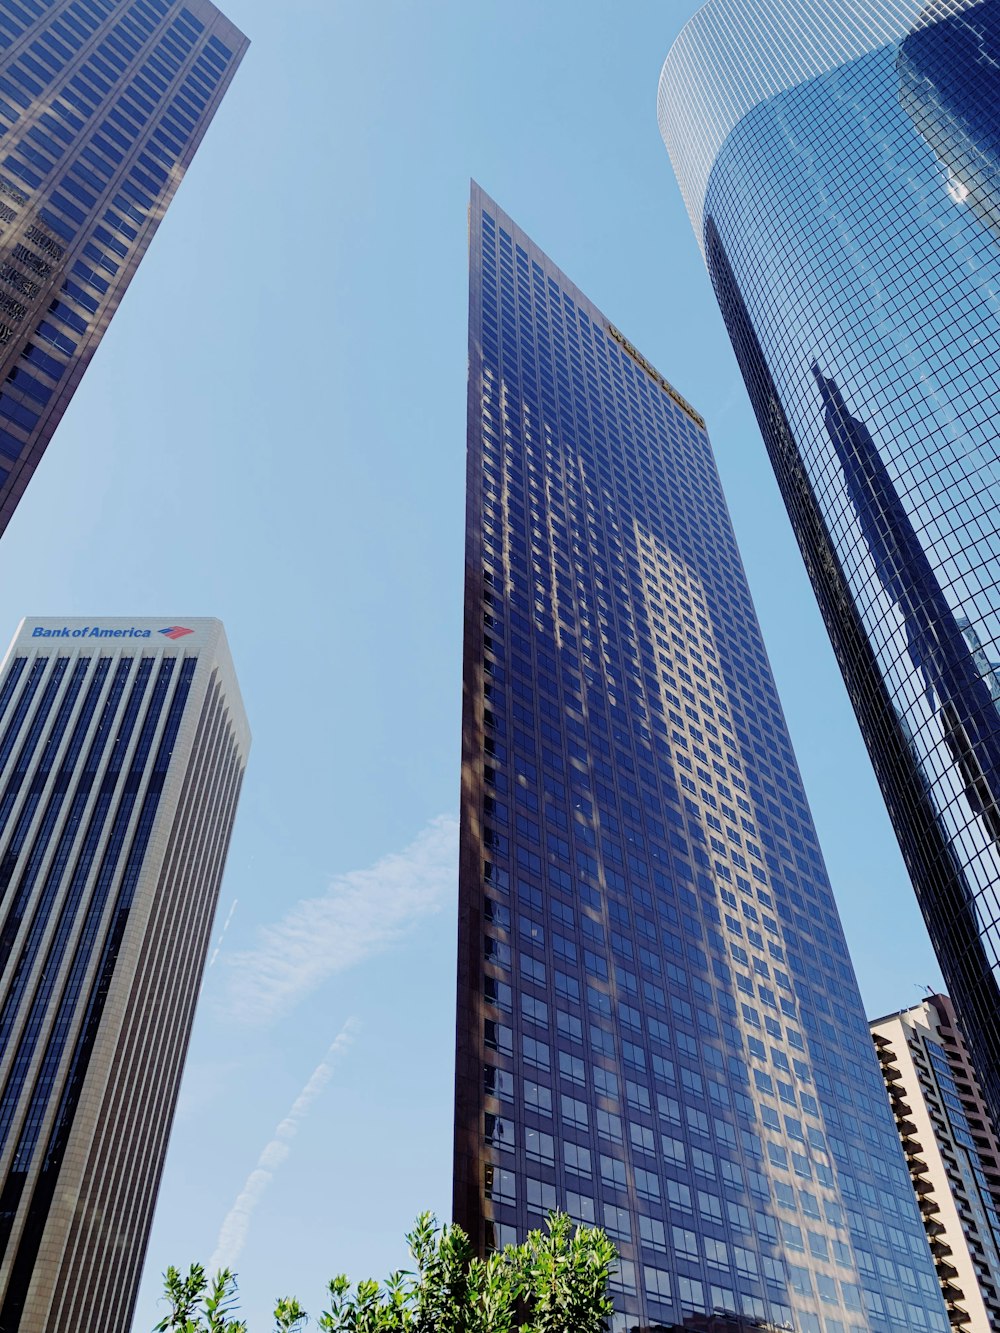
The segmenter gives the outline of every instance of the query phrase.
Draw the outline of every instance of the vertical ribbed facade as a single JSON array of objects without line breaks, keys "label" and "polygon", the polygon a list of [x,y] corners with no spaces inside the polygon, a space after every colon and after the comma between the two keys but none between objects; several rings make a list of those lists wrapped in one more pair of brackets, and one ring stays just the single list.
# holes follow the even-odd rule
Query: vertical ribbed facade
[{"label": "vertical ribbed facade", "polygon": [[0,0],[0,532],[4,530],[147,248],[247,48],[246,38],[207,0]]},{"label": "vertical ribbed facade", "polygon": [[130,1321],[250,738],[222,627],[218,621],[195,619],[181,625],[119,620],[24,621],[0,669],[0,1327],[7,1333],[126,1333]]},{"label": "vertical ribbed facade", "polygon": [[664,65],[659,90],[660,125],[704,252],[719,303],[935,948],[993,1114],[1000,1113],[1000,435],[1000,0],[710,0],[681,32]]},{"label": "vertical ribbed facade", "polygon": [[702,418],[490,198],[472,187],[467,518],[454,1213],[481,1251],[522,1236],[554,1206],[608,1229],[622,1256],[614,1284],[617,1328],[794,1329],[801,1333],[943,1333],[948,1324]]}]

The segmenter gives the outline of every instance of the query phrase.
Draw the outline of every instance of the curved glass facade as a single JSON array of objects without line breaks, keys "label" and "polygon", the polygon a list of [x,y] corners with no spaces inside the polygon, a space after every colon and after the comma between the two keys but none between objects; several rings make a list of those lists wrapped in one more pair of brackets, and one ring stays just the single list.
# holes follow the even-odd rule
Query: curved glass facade
[{"label": "curved glass facade", "polygon": [[[1000,469],[1000,0],[817,4],[719,0],[700,11],[666,60],[660,86],[660,124],[684,190],[727,325],[943,969],[995,1110],[1000,1110],[1000,668],[1000,519],[996,490]],[[762,40],[781,67],[762,78],[757,55]],[[703,146],[692,148],[701,115]]]}]

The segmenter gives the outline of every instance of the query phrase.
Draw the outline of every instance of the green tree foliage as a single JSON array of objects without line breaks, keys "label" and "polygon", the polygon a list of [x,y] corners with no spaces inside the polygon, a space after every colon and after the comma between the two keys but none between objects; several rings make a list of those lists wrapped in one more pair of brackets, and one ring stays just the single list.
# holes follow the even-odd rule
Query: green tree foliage
[{"label": "green tree foliage", "polygon": [[[382,1283],[367,1279],[354,1285],[343,1275],[329,1282],[327,1307],[315,1323],[320,1333],[604,1333],[613,1308],[606,1289],[617,1258],[615,1247],[602,1230],[575,1226],[566,1214],[555,1212],[548,1216],[547,1232],[533,1231],[522,1245],[512,1245],[482,1261],[474,1256],[468,1236],[456,1225],[439,1226],[432,1213],[421,1214],[407,1238],[415,1270],[394,1272]],[[225,1269],[210,1281],[201,1265],[193,1265],[185,1277],[173,1266],[165,1274],[165,1298],[171,1310],[153,1333],[248,1333],[246,1323],[235,1318],[236,1284],[233,1273]],[[303,1333],[310,1323],[306,1312],[294,1297],[280,1300],[274,1310],[274,1333]]]},{"label": "green tree foliage", "polygon": [[174,1266],[168,1268],[165,1278],[165,1296],[171,1307],[171,1313],[156,1326],[154,1333],[248,1333],[245,1322],[228,1317],[233,1313],[236,1297],[235,1275],[228,1269],[221,1270],[210,1283],[203,1267],[196,1264],[191,1266],[185,1278]]}]

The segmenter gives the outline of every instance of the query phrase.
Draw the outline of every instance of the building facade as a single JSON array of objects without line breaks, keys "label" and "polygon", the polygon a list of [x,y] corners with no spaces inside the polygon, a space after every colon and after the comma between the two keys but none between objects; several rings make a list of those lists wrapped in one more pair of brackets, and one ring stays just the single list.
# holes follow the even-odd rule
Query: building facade
[{"label": "building facade", "polygon": [[758,1323],[808,1333],[890,1333],[948,1328],[943,1304],[702,420],[669,383],[478,187],[472,187],[466,580],[454,1213],[482,1251],[522,1235],[556,1205],[609,1230],[623,1257],[614,1290],[620,1326],[742,1330]]},{"label": "building facade", "polygon": [[111,619],[98,622],[24,620],[0,669],[0,1327],[10,1333],[128,1333],[250,737],[222,626],[216,620],[194,619],[183,624]]},{"label": "building facade", "polygon": [[993,1333],[1000,1325],[1000,1219],[979,1144],[989,1141],[995,1151],[996,1143],[973,1071],[956,1026],[954,1012],[946,996],[933,996],[916,1006],[873,1022],[871,1028],[895,1119],[936,1265],[952,1328],[958,1333]]},{"label": "building facade", "polygon": [[938,994],[930,997],[928,1001],[933,1007],[936,1032],[948,1059],[957,1092],[993,1201],[994,1210],[1000,1215],[1000,1138],[990,1112],[954,1007],[948,995]]},{"label": "building facade", "polygon": [[0,0],[0,487],[0,532],[4,530],[147,248],[247,48],[246,38],[207,0]]},{"label": "building facade", "polygon": [[659,94],[660,123],[804,557],[945,976],[995,1116],[1000,1110],[1000,724],[995,663],[1000,659],[1000,449],[995,425],[1000,407],[1000,111],[1000,1],[984,0],[710,0],[682,31],[662,70]]}]

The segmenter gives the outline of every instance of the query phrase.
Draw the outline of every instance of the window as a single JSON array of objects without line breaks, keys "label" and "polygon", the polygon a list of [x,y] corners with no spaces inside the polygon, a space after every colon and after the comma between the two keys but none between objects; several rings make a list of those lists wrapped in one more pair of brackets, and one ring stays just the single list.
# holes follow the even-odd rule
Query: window
[{"label": "window", "polygon": [[689,1212],[693,1212],[691,1191],[688,1185],[672,1179],[667,1180],[667,1196],[670,1203],[674,1208]]},{"label": "window", "polygon": [[786,1246],[791,1250],[804,1251],[805,1245],[801,1228],[793,1223],[783,1219],[781,1223],[781,1233]]},{"label": "window", "polygon": [[650,1202],[659,1203],[661,1196],[660,1183],[658,1178],[654,1173],[640,1167],[635,1167],[634,1172],[636,1192],[642,1198]]},{"label": "window", "polygon": [[816,1232],[809,1230],[808,1237],[809,1252],[813,1257],[824,1260],[829,1260],[829,1248],[827,1240],[824,1236]]},{"label": "window", "polygon": [[[839,1298],[836,1280],[832,1277],[818,1272],[816,1276],[816,1283],[820,1299],[824,1302],[835,1305],[839,1304]],[[828,1320],[827,1327],[829,1331],[830,1324]]]},{"label": "window", "polygon": [[514,1204],[516,1200],[516,1183],[514,1173],[487,1164],[484,1169],[484,1190],[486,1199],[501,1203]]},{"label": "window", "polygon": [[683,1309],[698,1313],[704,1311],[704,1291],[702,1283],[681,1275],[677,1276],[677,1290]]},{"label": "window", "polygon": [[487,1050],[497,1051],[508,1056],[512,1056],[513,1050],[513,1032],[510,1027],[492,1020],[484,1020],[484,1043]]},{"label": "window", "polygon": [[[813,1294],[809,1270],[797,1264],[788,1264],[789,1286],[795,1293],[804,1297],[812,1297]],[[857,1308],[860,1308],[860,1303]]]},{"label": "window", "polygon": [[631,1240],[631,1222],[628,1210],[605,1202],[603,1209],[604,1228],[615,1238],[627,1242]]},{"label": "window", "polygon": [[568,1170],[589,1178],[592,1174],[591,1155],[589,1149],[577,1144],[567,1141],[564,1145],[564,1162]]},{"label": "window", "polygon": [[555,1186],[551,1184],[537,1180],[529,1176],[525,1181],[525,1190],[528,1207],[545,1214],[557,1207],[557,1196]]},{"label": "window", "polygon": [[619,1094],[617,1075],[599,1066],[595,1066],[593,1071],[595,1087],[598,1093],[612,1099],[617,1099]]},{"label": "window", "polygon": [[623,1133],[621,1117],[598,1107],[597,1114],[597,1120],[598,1134],[616,1143],[623,1143]]},{"label": "window", "polygon": [[655,1154],[655,1140],[653,1130],[638,1124],[630,1123],[630,1136],[633,1146],[639,1150],[651,1156]]},{"label": "window", "polygon": [[567,1191],[567,1210],[575,1222],[584,1225],[593,1225],[595,1221],[595,1211],[593,1198],[576,1192]]},{"label": "window", "polygon": [[584,1129],[588,1129],[588,1109],[585,1103],[577,1099],[564,1095],[560,1099],[561,1115],[563,1122],[569,1125]]},{"label": "window", "polygon": [[508,1071],[497,1068],[491,1065],[484,1065],[484,1090],[487,1095],[510,1099],[513,1097],[513,1077]]},{"label": "window", "polygon": [[687,1229],[674,1226],[670,1230],[675,1253],[678,1258],[684,1259],[694,1262],[698,1262],[700,1258],[696,1233]]},{"label": "window", "polygon": [[664,1134],[661,1138],[661,1147],[664,1160],[669,1163],[681,1165],[686,1164],[686,1150],[683,1141]]},{"label": "window", "polygon": [[669,1303],[671,1296],[670,1276],[665,1270],[644,1265],[643,1272],[643,1280],[646,1293],[651,1299],[663,1303]]},{"label": "window", "polygon": [[550,1066],[550,1059],[549,1046],[527,1035],[522,1035],[522,1052],[525,1063],[529,1065],[548,1070]]},{"label": "window", "polygon": [[551,1091],[548,1087],[532,1081],[524,1081],[524,1095],[525,1105],[533,1110],[538,1114],[551,1117],[552,1109],[552,1096]]},{"label": "window", "polygon": [[607,1185],[622,1189],[626,1188],[626,1170],[624,1162],[607,1154],[600,1154],[600,1167],[602,1180]]},{"label": "window", "polygon": [[487,1112],[485,1116],[485,1141],[495,1148],[513,1151],[515,1146],[513,1121]]},{"label": "window", "polygon": [[554,1164],[554,1140],[552,1136],[539,1130],[530,1127],[525,1129],[524,1137],[525,1141],[525,1151],[528,1159],[549,1164]]},{"label": "window", "polygon": [[744,1247],[733,1245],[733,1255],[736,1268],[741,1275],[748,1278],[757,1279],[759,1275],[756,1253]]},{"label": "window", "polygon": [[721,1224],[723,1219],[722,1202],[719,1197],[711,1193],[699,1190],[697,1195],[699,1211],[704,1220]]}]

